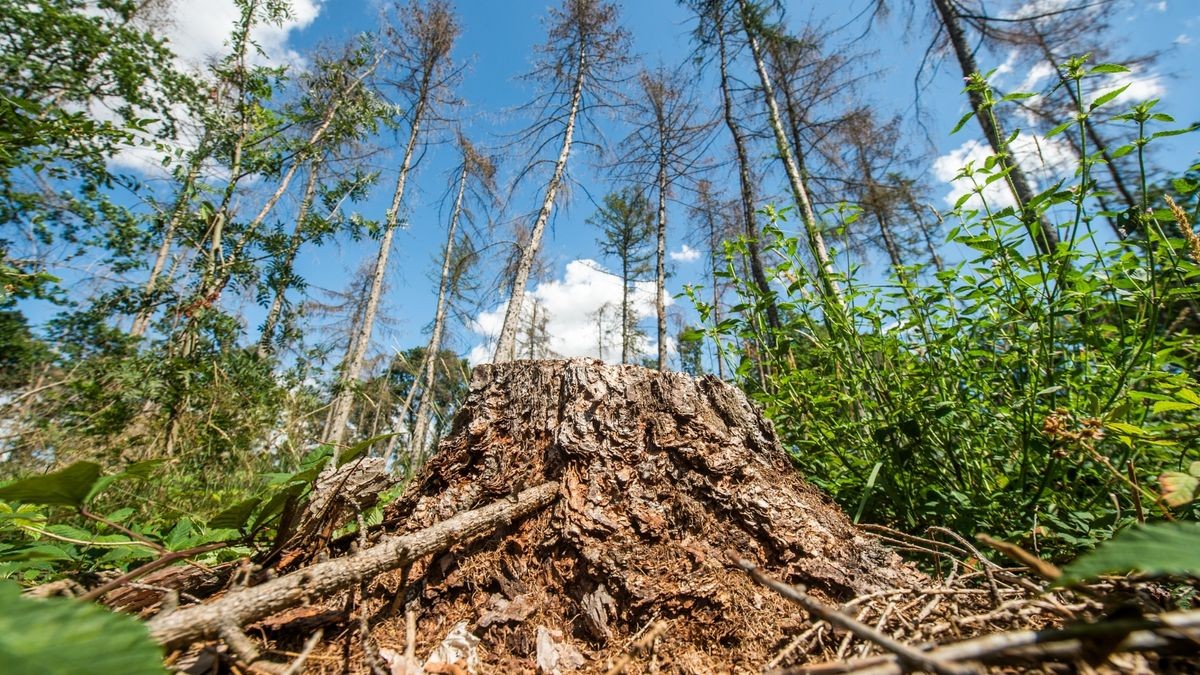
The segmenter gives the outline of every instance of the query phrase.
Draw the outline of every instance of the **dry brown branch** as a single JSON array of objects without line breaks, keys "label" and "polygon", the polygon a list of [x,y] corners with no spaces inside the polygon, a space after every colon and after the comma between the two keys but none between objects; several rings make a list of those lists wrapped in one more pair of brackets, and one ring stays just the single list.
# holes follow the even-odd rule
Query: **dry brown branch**
[{"label": "dry brown branch", "polygon": [[[927,657],[947,661],[971,660],[990,665],[1034,665],[1095,655],[1098,647],[1103,647],[1106,653],[1154,650],[1161,653],[1194,650],[1196,641],[1200,638],[1200,609],[1159,615],[1141,619],[1079,624],[1060,629],[997,633],[939,647],[925,653]],[[783,672],[812,674],[853,673],[860,675],[899,675],[907,671],[897,655],[890,654],[847,662],[814,664],[788,670]]]},{"label": "dry brown branch", "polygon": [[1039,576],[1048,581],[1055,581],[1062,576],[1061,571],[1054,565],[1025,550],[1019,546],[993,538],[986,534],[981,533],[977,535],[977,539],[1018,563],[1026,566]]},{"label": "dry brown branch", "polygon": [[829,623],[842,628],[895,654],[899,661],[907,665],[943,675],[960,675],[977,672],[975,668],[948,663],[933,654],[926,653],[892,639],[871,627],[816,600],[800,589],[780,582],[762,573],[755,565],[741,558],[737,564],[757,582],[773,590],[802,607],[810,613]]},{"label": "dry brown branch", "polygon": [[198,640],[216,637],[224,624],[242,626],[305,602],[324,599],[349,588],[360,581],[400,567],[424,556],[470,540],[552,503],[559,487],[554,483],[544,483],[520,493],[515,500],[503,499],[481,508],[461,513],[425,529],[405,535],[386,537],[373,547],[354,555],[317,564],[271,580],[257,586],[236,590],[211,603],[180,609],[166,616],[158,616],[147,623],[151,636],[164,646],[174,648],[184,646]]}]

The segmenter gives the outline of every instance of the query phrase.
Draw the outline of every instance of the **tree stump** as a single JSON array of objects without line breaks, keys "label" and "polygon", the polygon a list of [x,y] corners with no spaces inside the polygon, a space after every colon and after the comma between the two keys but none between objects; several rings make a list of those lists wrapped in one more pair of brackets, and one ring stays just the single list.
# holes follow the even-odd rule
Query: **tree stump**
[{"label": "tree stump", "polygon": [[[411,573],[410,596],[422,607],[418,644],[428,650],[461,621],[479,638],[486,670],[534,670],[550,642],[570,657],[540,669],[566,670],[582,661],[584,670],[603,670],[656,618],[670,623],[659,643],[658,663],[686,673],[757,669],[806,621],[793,606],[760,587],[732,564],[731,553],[748,558],[770,573],[833,603],[880,589],[919,585],[927,579],[854,525],[839,507],[801,477],[780,447],[772,426],[739,390],[719,380],[583,360],[514,362],[476,367],[467,398],[438,452],[384,517],[388,530],[412,531],[544,481],[558,481],[561,498],[549,508],[474,544],[454,549]],[[404,633],[394,627],[384,630],[380,643]]]}]

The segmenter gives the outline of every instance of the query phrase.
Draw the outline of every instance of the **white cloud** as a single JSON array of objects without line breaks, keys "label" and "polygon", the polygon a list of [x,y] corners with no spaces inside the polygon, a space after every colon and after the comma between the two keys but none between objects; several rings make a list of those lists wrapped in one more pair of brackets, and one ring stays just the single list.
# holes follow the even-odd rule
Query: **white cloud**
[{"label": "white cloud", "polygon": [[[240,16],[240,12],[233,0],[206,0],[202,2],[178,0],[170,6],[170,22],[163,32],[180,60],[191,67],[198,67],[225,52],[227,42]],[[293,0],[292,5],[292,16],[278,26],[262,24],[252,29],[252,37],[265,53],[265,62],[272,65],[304,63],[299,54],[286,46],[292,32],[310,26],[321,11],[320,0]],[[264,59],[260,56],[253,59],[258,63],[263,63]]]},{"label": "white cloud", "polygon": [[679,251],[672,251],[668,253],[669,260],[688,263],[699,259],[701,254],[699,250],[693,248],[685,243]]},{"label": "white cloud", "polygon": [[1182,33],[1174,39],[1173,43],[1178,46],[1182,46],[1190,44],[1191,39],[1189,35],[1185,33]]},{"label": "white cloud", "polygon": [[[1077,158],[1067,143],[1058,138],[1048,139],[1036,134],[1022,134],[1012,143],[1012,149],[1026,175],[1035,183],[1035,190],[1048,185],[1052,180],[1069,175],[1074,168]],[[963,195],[971,191],[973,185],[969,179],[954,180],[955,176],[968,162],[972,162],[976,171],[982,169],[988,156],[993,154],[989,145],[979,140],[972,139],[934,160],[932,171],[937,179],[950,185],[951,189],[944,198],[945,204],[952,205]],[[1012,206],[1015,202],[1005,180],[999,180],[984,188],[983,195],[992,211]],[[964,208],[978,209],[983,207],[977,194],[964,203]],[[986,176],[977,174],[975,180],[981,183],[986,180]]]},{"label": "white cloud", "polygon": [[1161,0],[1153,5],[1154,9],[1160,12],[1167,12],[1168,4],[1166,0]]},{"label": "white cloud", "polygon": [[[208,62],[219,59],[228,49],[227,43],[240,17],[240,11],[233,0],[206,0],[202,2],[187,0],[174,0],[166,8],[159,34],[167,40],[182,69],[202,74]],[[261,65],[288,65],[303,69],[307,63],[300,54],[286,46],[293,32],[310,26],[320,13],[322,0],[293,0],[291,17],[278,25],[261,24],[252,30],[252,37],[262,50],[263,54],[251,53],[250,62]],[[122,147],[110,160],[110,166],[116,170],[135,171],[147,176],[162,177],[170,175],[169,170],[161,165],[165,155],[151,144],[152,137],[146,136],[146,144]],[[194,150],[199,144],[198,134],[183,129],[176,143],[186,151]],[[100,104],[93,106],[92,112],[100,119],[115,119],[115,113]],[[182,106],[175,106],[176,117],[181,119],[186,111]],[[149,129],[152,133],[159,125],[151,124]]]},{"label": "white cloud", "polygon": [[[534,301],[545,317],[550,351],[561,357],[594,357],[612,361],[619,360],[619,310],[621,302],[621,279],[606,271],[596,261],[581,259],[567,263],[563,278],[538,283],[526,296],[521,314],[531,318]],[[469,329],[485,338],[484,342],[472,348],[467,355],[468,362],[475,364],[491,361],[507,307],[507,301],[490,311],[484,312],[468,325]],[[647,281],[635,283],[631,297],[631,309],[638,321],[655,316],[655,283]],[[657,344],[647,338],[640,346],[639,356],[656,354]],[[600,328],[605,332],[604,354],[600,354]],[[600,326],[600,309],[604,307],[603,326]],[[669,292],[665,299],[667,305],[673,304]]]}]

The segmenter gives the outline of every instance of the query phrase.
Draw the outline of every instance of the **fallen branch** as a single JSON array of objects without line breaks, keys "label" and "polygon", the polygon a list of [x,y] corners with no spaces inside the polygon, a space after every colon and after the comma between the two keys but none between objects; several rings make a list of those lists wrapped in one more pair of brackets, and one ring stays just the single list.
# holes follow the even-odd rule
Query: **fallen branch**
[{"label": "fallen branch", "polygon": [[360,581],[403,566],[425,556],[445,549],[455,544],[467,542],[500,526],[527,515],[551,503],[557,495],[558,484],[545,483],[521,492],[515,499],[503,499],[483,507],[462,513],[425,529],[405,535],[386,537],[371,548],[351,556],[316,564],[252,587],[233,591],[211,603],[179,609],[167,615],[156,616],[147,623],[152,639],[169,648],[183,647],[198,640],[218,637],[223,626],[243,626],[295,606],[324,599],[349,588]]},{"label": "fallen branch", "polygon": [[873,628],[845,614],[818,601],[799,588],[785,584],[762,573],[756,566],[744,559],[739,559],[737,564],[757,582],[769,588],[802,607],[808,612],[833,625],[842,628],[891,652],[907,666],[943,675],[964,675],[977,672],[976,668],[946,662],[937,656],[899,642],[885,635]]},{"label": "fallen branch", "polygon": [[[969,660],[990,665],[1040,664],[1050,661],[1068,661],[1082,656],[1095,655],[1098,646],[1103,646],[1104,653],[1183,650],[1185,654],[1194,650],[1200,637],[1200,609],[1152,616],[1141,619],[1109,621],[1074,625],[1059,629],[997,633],[939,647],[924,653],[927,657],[947,661]],[[855,673],[859,675],[899,675],[907,671],[897,656],[888,654],[848,662],[813,664],[785,670],[784,673],[826,674],[837,673]]]}]

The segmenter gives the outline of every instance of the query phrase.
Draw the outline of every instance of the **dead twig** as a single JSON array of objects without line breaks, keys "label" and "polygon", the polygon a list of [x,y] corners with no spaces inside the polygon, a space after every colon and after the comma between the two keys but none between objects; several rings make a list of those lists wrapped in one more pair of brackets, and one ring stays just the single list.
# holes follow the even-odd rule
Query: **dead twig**
[{"label": "dead twig", "polygon": [[757,582],[773,590],[800,606],[813,615],[833,625],[840,627],[893,653],[905,665],[943,675],[962,675],[978,672],[974,667],[948,663],[937,657],[894,640],[871,627],[816,600],[799,588],[785,584],[762,573],[755,565],[744,559],[739,559],[737,564]]},{"label": "dead twig", "polygon": [[[1176,650],[1185,653],[1194,653],[1195,641],[1200,638],[1200,609],[1152,616],[1134,620],[1123,620],[1074,625],[1059,629],[997,633],[942,646],[925,653],[927,657],[948,661],[976,661],[990,665],[1042,664],[1053,661],[1069,661],[1094,654],[1098,645],[1104,646],[1105,653]],[[890,654],[849,662],[813,664],[783,672],[813,674],[852,673],[859,675],[902,675],[907,667],[897,655]]]},{"label": "dead twig", "polygon": [[632,645],[627,652],[623,655],[606,671],[606,675],[619,675],[632,663],[633,655],[643,653],[649,650],[653,644],[670,626],[669,622],[660,620],[655,623],[645,634]]}]

